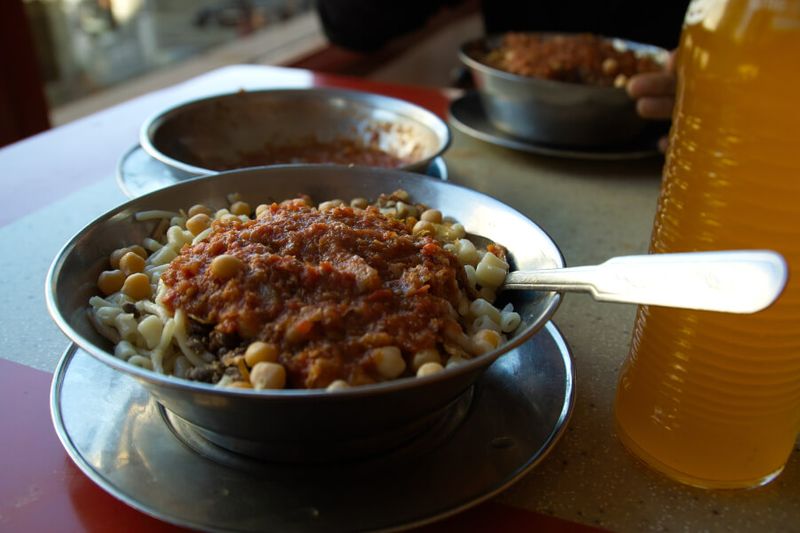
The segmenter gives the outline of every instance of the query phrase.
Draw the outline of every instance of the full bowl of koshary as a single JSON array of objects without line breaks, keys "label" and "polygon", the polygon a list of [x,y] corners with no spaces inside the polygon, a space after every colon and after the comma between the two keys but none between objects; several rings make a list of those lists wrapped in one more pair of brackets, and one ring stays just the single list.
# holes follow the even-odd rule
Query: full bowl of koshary
[{"label": "full bowl of koshary", "polygon": [[140,128],[140,144],[148,154],[180,173],[188,175],[201,175],[240,168],[278,164],[324,163],[392,168],[424,172],[432,160],[448,149],[451,139],[448,125],[435,114],[408,101],[366,92],[327,88],[240,91],[193,100],[166,109],[148,118]]},{"label": "full bowl of koshary", "polygon": [[[216,444],[248,455],[283,461],[330,460],[367,455],[391,448],[436,423],[495,359],[531,338],[554,313],[562,298],[557,292],[503,291],[487,312],[487,288],[499,279],[483,281],[481,263],[502,280],[507,269],[563,268],[562,254],[548,235],[527,217],[483,193],[409,172],[333,165],[288,165],[239,170],[192,179],[137,198],[102,215],[74,236],[57,255],[47,276],[46,297],[51,317],[70,339],[100,361],[138,380],[162,405]],[[124,282],[149,275],[145,295],[125,287],[107,287],[104,273],[113,269],[130,270]],[[253,379],[258,365],[283,366],[284,389]],[[261,339],[273,345],[272,363],[248,361],[247,351]],[[263,310],[282,305],[268,322],[248,325],[241,309]],[[187,346],[199,368],[213,359],[221,373],[214,378],[203,377],[184,359]],[[501,246],[479,254],[463,238],[477,234]],[[230,272],[214,273],[214,258],[233,255],[242,260]],[[509,327],[489,324],[483,314],[514,319]],[[204,210],[187,219],[187,206],[204,206]],[[230,291],[240,291],[234,305],[224,307]],[[193,322],[197,339],[189,340],[187,322]],[[144,248],[145,262],[139,261],[134,245]],[[327,364],[351,357],[347,367]],[[223,340],[215,349],[209,344],[211,337]],[[218,315],[207,312],[222,301]],[[419,371],[426,361],[434,372]],[[192,219],[206,220],[199,228]],[[174,308],[157,303],[169,300]]]},{"label": "full bowl of koshary", "polygon": [[497,129],[526,140],[560,146],[600,146],[622,145],[636,140],[652,122],[638,116],[634,102],[625,92],[625,85],[633,74],[661,69],[666,64],[668,52],[661,48],[620,39],[603,37],[587,34],[510,33],[482,38],[463,43],[458,56],[469,69],[475,82],[487,117]]}]

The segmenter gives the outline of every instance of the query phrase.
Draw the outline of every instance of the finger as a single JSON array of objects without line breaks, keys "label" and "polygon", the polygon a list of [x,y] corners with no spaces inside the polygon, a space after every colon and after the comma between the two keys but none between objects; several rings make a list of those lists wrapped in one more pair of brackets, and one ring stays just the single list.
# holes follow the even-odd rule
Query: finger
[{"label": "finger", "polygon": [[657,147],[658,145],[658,150],[662,153],[666,153],[667,150],[669,146],[669,140],[668,136],[663,136],[658,140]]},{"label": "finger", "polygon": [[672,112],[674,105],[674,99],[670,97],[648,97],[640,98],[636,103],[636,108],[637,112],[641,117],[651,119],[667,119],[671,118]]},{"label": "finger", "polygon": [[636,99],[644,97],[656,97],[673,95],[675,92],[675,79],[672,75],[662,72],[653,72],[635,75],[629,81],[626,87],[628,93],[630,97]]},{"label": "finger", "polygon": [[666,66],[666,71],[674,76],[676,68],[676,50],[672,50],[669,54],[667,59]]}]

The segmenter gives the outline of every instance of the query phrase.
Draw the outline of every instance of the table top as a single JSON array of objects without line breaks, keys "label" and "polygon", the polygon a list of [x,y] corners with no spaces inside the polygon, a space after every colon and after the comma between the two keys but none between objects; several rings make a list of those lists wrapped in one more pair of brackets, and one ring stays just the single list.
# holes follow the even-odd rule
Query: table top
[{"label": "table top", "polygon": [[[139,127],[145,117],[166,106],[193,97],[244,88],[330,86],[354,88],[405,98],[446,117],[451,92],[384,84],[299,70],[257,66],[230,66],[167,89],[151,93],[0,150],[0,175],[5,193],[0,198],[0,271],[5,285],[0,308],[0,419],[4,454],[0,462],[0,529],[29,530],[51,529],[56,522],[62,531],[96,529],[122,523],[129,529],[177,530],[129,508],[100,490],[73,465],[57,439],[48,415],[48,388],[52,371],[68,343],[45,311],[43,283],[47,268],[61,246],[88,222],[125,199],[113,178],[119,158],[136,143]],[[614,435],[613,402],[617,374],[627,352],[635,313],[635,306],[597,303],[588,296],[568,294],[554,318],[572,349],[576,371],[577,400],[566,434],[551,453],[537,468],[493,500],[434,526],[430,530],[534,529],[582,531],[597,527],[620,531],[714,530],[800,530],[800,448],[796,448],[783,474],[769,486],[749,491],[709,491],[681,486],[646,468],[625,451]],[[612,256],[645,252],[659,188],[662,160],[657,157],[635,161],[597,162],[550,158],[517,152],[469,137],[454,129],[453,145],[444,155],[451,181],[485,192],[531,217],[559,243],[568,265],[595,264]]]}]

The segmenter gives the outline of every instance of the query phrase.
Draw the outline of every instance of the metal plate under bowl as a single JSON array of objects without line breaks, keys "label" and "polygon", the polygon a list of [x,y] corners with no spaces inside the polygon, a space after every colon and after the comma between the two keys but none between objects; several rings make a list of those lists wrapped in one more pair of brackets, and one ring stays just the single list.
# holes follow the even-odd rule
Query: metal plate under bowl
[{"label": "metal plate under bowl", "polygon": [[[174,169],[152,157],[137,143],[123,155],[118,162],[116,179],[118,185],[125,195],[130,198],[136,198],[148,193],[191,178],[195,176]],[[430,176],[438,178],[444,181],[448,181],[448,171],[444,159],[440,156],[432,160],[425,173]]]},{"label": "metal plate under bowl", "polygon": [[213,531],[321,531],[398,529],[426,524],[462,511],[501,492],[536,466],[558,441],[564,430],[574,403],[573,370],[569,348],[555,325],[549,323],[534,338],[496,360],[468,393],[453,403],[448,419],[401,448],[387,454],[357,461],[322,464],[286,464],[257,461],[216,447],[175,416],[164,410],[138,382],[110,368],[73,345],[66,351],[56,371],[51,391],[51,408],[54,425],[61,442],[81,470],[105,490],[132,507],[157,518],[178,525]]},{"label": "metal plate under bowl", "polygon": [[468,135],[493,144],[512,149],[535,154],[570,159],[619,161],[658,156],[657,139],[666,132],[663,124],[654,123],[652,128],[648,128],[636,142],[627,145],[596,148],[588,147],[569,147],[549,145],[519,138],[497,129],[488,119],[479,96],[476,92],[470,92],[451,103],[449,110],[450,123],[457,129]]}]

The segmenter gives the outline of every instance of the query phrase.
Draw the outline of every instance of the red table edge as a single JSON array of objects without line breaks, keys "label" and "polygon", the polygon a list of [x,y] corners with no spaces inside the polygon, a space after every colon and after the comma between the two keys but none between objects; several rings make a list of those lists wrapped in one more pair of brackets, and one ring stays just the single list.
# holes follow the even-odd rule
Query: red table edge
[{"label": "red table edge", "polygon": [[[3,460],[0,481],[0,530],[17,531],[51,531],[56,523],[59,531],[132,531],[171,532],[185,529],[158,520],[136,510],[111,496],[94,483],[75,466],[58,439],[50,417],[50,389],[52,374],[0,358],[0,423],[5,429],[2,438]],[[597,532],[597,528],[494,502],[490,500],[455,515],[422,527],[418,531],[431,532],[448,531],[479,532],[494,530],[513,532],[540,529],[547,531],[577,533]]]},{"label": "red table edge", "polygon": [[[69,173],[69,178],[65,180],[62,164],[50,164],[45,160],[35,166],[25,165],[2,176],[8,197],[15,200],[5,202],[0,210],[0,227],[12,222],[83,188],[105,179],[113,179],[116,168],[112,165],[106,170],[90,163],[91,172]],[[431,111],[446,121],[450,101],[444,90],[438,89],[392,84],[351,77],[305,71],[312,75],[312,86],[344,88],[376,93],[409,101]],[[17,158],[29,158],[43,151],[43,144],[52,139],[62,143],[66,150],[79,149],[86,131],[92,131],[94,118],[89,116],[33,136],[0,149],[0,155],[5,151]],[[97,112],[99,118],[117,106]],[[129,146],[133,146],[139,139],[131,137]],[[298,70],[265,66],[266,69]],[[118,157],[122,157],[124,149],[120,149]]]}]

